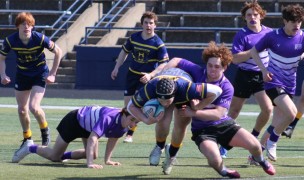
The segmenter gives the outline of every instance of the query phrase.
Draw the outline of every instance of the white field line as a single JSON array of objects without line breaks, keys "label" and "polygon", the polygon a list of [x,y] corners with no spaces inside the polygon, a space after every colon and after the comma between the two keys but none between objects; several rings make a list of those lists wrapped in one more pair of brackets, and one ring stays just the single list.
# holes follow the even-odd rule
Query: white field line
[{"label": "white field line", "polygon": [[[68,110],[72,110],[80,108],[81,107],[73,106],[42,106],[43,109],[53,109]],[[12,105],[0,104],[0,108],[17,108],[17,105]]]},{"label": "white field line", "polygon": [[[73,106],[42,106],[43,109],[53,109],[68,110],[73,110],[81,107]],[[249,116],[256,116],[260,113],[256,112],[240,112],[240,115]],[[0,104],[0,108],[17,108],[17,105],[12,105]]]},{"label": "white field line", "polygon": [[[42,108],[47,109],[52,109],[69,110],[73,110],[81,107],[73,106],[42,106]],[[277,176],[275,177],[271,177],[271,179],[303,179],[304,177],[304,176],[280,176],[282,177]],[[256,116],[260,113],[256,112],[240,112],[240,115],[251,116]],[[0,104],[0,108],[17,108],[17,105],[12,105]],[[280,159],[288,158],[289,160],[290,158],[295,159],[304,158],[304,156],[297,156],[295,157],[280,157]],[[266,178],[260,177],[258,178],[241,178],[244,179],[260,179],[258,180],[265,179],[269,179],[268,177]],[[247,158],[245,157],[232,157],[235,158]]]}]

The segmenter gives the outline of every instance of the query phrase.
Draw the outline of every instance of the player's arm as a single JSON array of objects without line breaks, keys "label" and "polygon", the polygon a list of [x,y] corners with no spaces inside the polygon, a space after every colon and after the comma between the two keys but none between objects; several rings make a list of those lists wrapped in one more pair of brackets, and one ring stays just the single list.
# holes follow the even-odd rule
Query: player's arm
[{"label": "player's arm", "polygon": [[5,56],[1,54],[0,55],[0,72],[1,80],[1,84],[5,85],[11,82],[10,78],[7,76],[5,70],[6,72],[6,66],[5,62],[6,56]]},{"label": "player's arm", "polygon": [[[194,110],[200,110],[204,108],[215,100],[222,94],[222,90],[219,86],[211,84],[203,83],[201,85],[199,84],[193,84],[191,85],[195,87],[195,90],[200,92],[200,96],[201,100],[197,101],[196,100],[192,100],[190,101],[191,107]],[[202,89],[199,89],[200,88]]]},{"label": "player's arm", "polygon": [[248,51],[243,51],[236,54],[233,54],[233,60],[232,60],[234,64],[238,64],[246,61],[251,58],[250,50],[246,50]]},{"label": "player's arm", "polygon": [[267,82],[272,80],[271,75],[272,77],[272,74],[268,72],[268,71],[264,65],[259,55],[259,53],[255,47],[253,47],[250,51],[251,56],[257,65],[260,69],[263,74],[263,79],[266,83]]},{"label": "player's arm", "polygon": [[149,81],[157,75],[155,74],[157,74],[162,71],[162,70],[166,64],[167,63],[163,63],[161,64],[155,69],[151,72],[150,73],[146,73],[142,72],[143,76],[140,78],[140,82],[144,83],[145,84],[149,82],[147,81]]},{"label": "player's arm", "polygon": [[47,78],[47,83],[53,83],[55,82],[55,78],[57,71],[58,68],[61,60],[62,58],[62,52],[61,48],[52,41],[50,42],[53,46],[53,49],[50,51],[55,54],[54,56],[54,60],[53,65],[51,69]]},{"label": "player's arm", "polygon": [[194,117],[203,121],[205,120],[209,120],[208,121],[212,120],[216,121],[221,119],[221,117],[225,116],[226,112],[227,114],[227,109],[224,107],[220,106],[216,106],[215,109],[210,109],[198,110],[194,110],[187,106],[186,106],[179,110],[179,112],[181,116],[190,117]]},{"label": "player's arm", "polygon": [[92,131],[87,141],[86,151],[87,167],[90,168],[99,169],[103,168],[103,166],[99,164],[94,164],[93,160],[97,157],[98,149],[98,135],[93,131]]},{"label": "player's arm", "polygon": [[157,74],[162,71],[165,66],[167,63],[163,63],[158,66],[157,67],[157,68],[150,73],[151,78],[150,79],[156,76],[156,74]]},{"label": "player's arm", "polygon": [[168,68],[173,68],[177,67],[179,63],[182,59],[182,58],[175,57],[173,58],[164,66],[163,70],[170,69]]},{"label": "player's arm", "polygon": [[141,108],[138,107],[133,104],[132,100],[130,100],[127,107],[129,113],[133,115],[137,120],[141,121],[146,124],[149,125],[157,122],[159,120],[156,118],[154,118],[151,114],[148,119],[143,112]]},{"label": "player's arm", "polygon": [[104,161],[106,165],[110,165],[115,166],[122,165],[120,164],[122,163],[118,162],[111,161],[112,154],[115,147],[118,141],[118,138],[108,138],[107,144],[106,147]]},{"label": "player's arm", "polygon": [[124,49],[122,49],[119,54],[118,58],[116,59],[116,63],[114,68],[111,74],[111,77],[114,81],[115,80],[118,74],[119,70],[119,69],[127,58],[128,54]]}]

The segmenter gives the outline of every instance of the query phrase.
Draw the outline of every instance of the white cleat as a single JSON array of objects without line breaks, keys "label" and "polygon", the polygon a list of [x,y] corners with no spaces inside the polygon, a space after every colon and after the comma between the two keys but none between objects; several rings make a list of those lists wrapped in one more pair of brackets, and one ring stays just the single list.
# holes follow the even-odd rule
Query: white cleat
[{"label": "white cleat", "polygon": [[169,150],[170,145],[169,144],[165,146],[165,160],[162,165],[163,171],[163,172],[165,175],[169,175],[171,172],[174,164],[175,166],[176,162],[176,157],[170,157]]},{"label": "white cleat", "polygon": [[149,157],[149,161],[151,166],[157,166],[159,164],[162,152],[163,152],[163,148],[162,150],[158,145],[155,145],[154,149],[152,150]]},{"label": "white cleat", "polygon": [[127,135],[124,140],[123,142],[126,143],[132,143],[133,141],[133,140],[132,136],[128,135]]},{"label": "white cleat", "polygon": [[35,145],[34,144],[33,140],[25,140],[27,141],[23,141],[23,142],[19,149],[15,151],[14,155],[12,159],[12,163],[16,163],[20,162],[23,158],[29,154],[30,154],[29,148],[31,145]]},{"label": "white cleat", "polygon": [[267,140],[266,145],[266,147],[265,148],[267,153],[266,154],[267,156],[270,160],[275,162],[277,159],[276,150],[277,144],[272,142],[269,140]]}]

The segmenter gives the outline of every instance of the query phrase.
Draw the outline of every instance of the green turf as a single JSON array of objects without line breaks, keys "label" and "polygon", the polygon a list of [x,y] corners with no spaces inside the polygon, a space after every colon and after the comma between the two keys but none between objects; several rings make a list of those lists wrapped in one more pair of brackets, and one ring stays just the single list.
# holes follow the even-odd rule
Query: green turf
[{"label": "green turf", "polygon": [[[148,161],[148,157],[151,150],[154,146],[154,125],[147,126],[141,123],[134,135],[134,143],[130,144],[122,143],[123,139],[121,137],[113,155],[112,160],[121,162],[122,166],[116,167],[106,166],[103,161],[106,139],[101,139],[99,145],[99,158],[95,161],[105,166],[100,170],[87,169],[85,160],[71,161],[64,163],[53,163],[34,154],[28,156],[18,164],[10,163],[14,150],[19,147],[22,136],[21,128],[19,122],[16,108],[0,108],[0,135],[1,139],[0,144],[0,179],[103,179],[134,179],[138,178],[153,179],[200,179],[204,178],[211,179],[222,178],[216,172],[207,165],[207,161],[200,153],[194,143],[190,140],[191,134],[189,130],[184,142],[184,144],[178,155],[178,164],[173,169],[171,175],[163,175],[162,170],[160,166],[154,167],[149,166]],[[292,139],[281,138],[278,145],[278,161],[273,163],[276,167],[277,173],[274,177],[282,178],[299,179],[304,178],[304,160],[303,123],[300,121]],[[246,163],[248,152],[240,148],[235,148],[229,152],[228,158],[224,160],[226,166],[238,170],[243,178],[247,178],[266,179],[270,178],[260,167],[250,166]],[[84,100],[45,98],[42,105],[71,106],[78,106],[94,104],[106,105],[122,107],[122,101]],[[46,115],[51,129],[52,139],[52,146],[57,136],[56,126],[64,115],[71,110],[45,109]],[[256,117],[250,116],[240,116],[237,121],[247,130],[251,131]],[[37,123],[31,115],[32,123],[33,138],[35,142],[39,143],[40,139],[40,134]],[[15,98],[0,98],[0,104],[15,104]],[[82,142],[78,140],[70,144],[69,149],[82,148]],[[254,105],[246,105],[243,111],[259,111],[258,107]],[[170,142],[170,135],[167,141]],[[162,160],[165,158],[163,154]]]}]

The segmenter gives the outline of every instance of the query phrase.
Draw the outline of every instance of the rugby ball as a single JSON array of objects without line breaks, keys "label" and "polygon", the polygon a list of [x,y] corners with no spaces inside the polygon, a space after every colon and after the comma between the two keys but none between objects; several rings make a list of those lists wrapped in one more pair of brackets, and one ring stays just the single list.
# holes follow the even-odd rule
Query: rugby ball
[{"label": "rugby ball", "polygon": [[144,105],[142,109],[142,110],[147,118],[152,111],[153,117],[157,117],[160,113],[165,111],[165,108],[161,105],[157,99],[152,99],[148,101],[147,101]]}]

